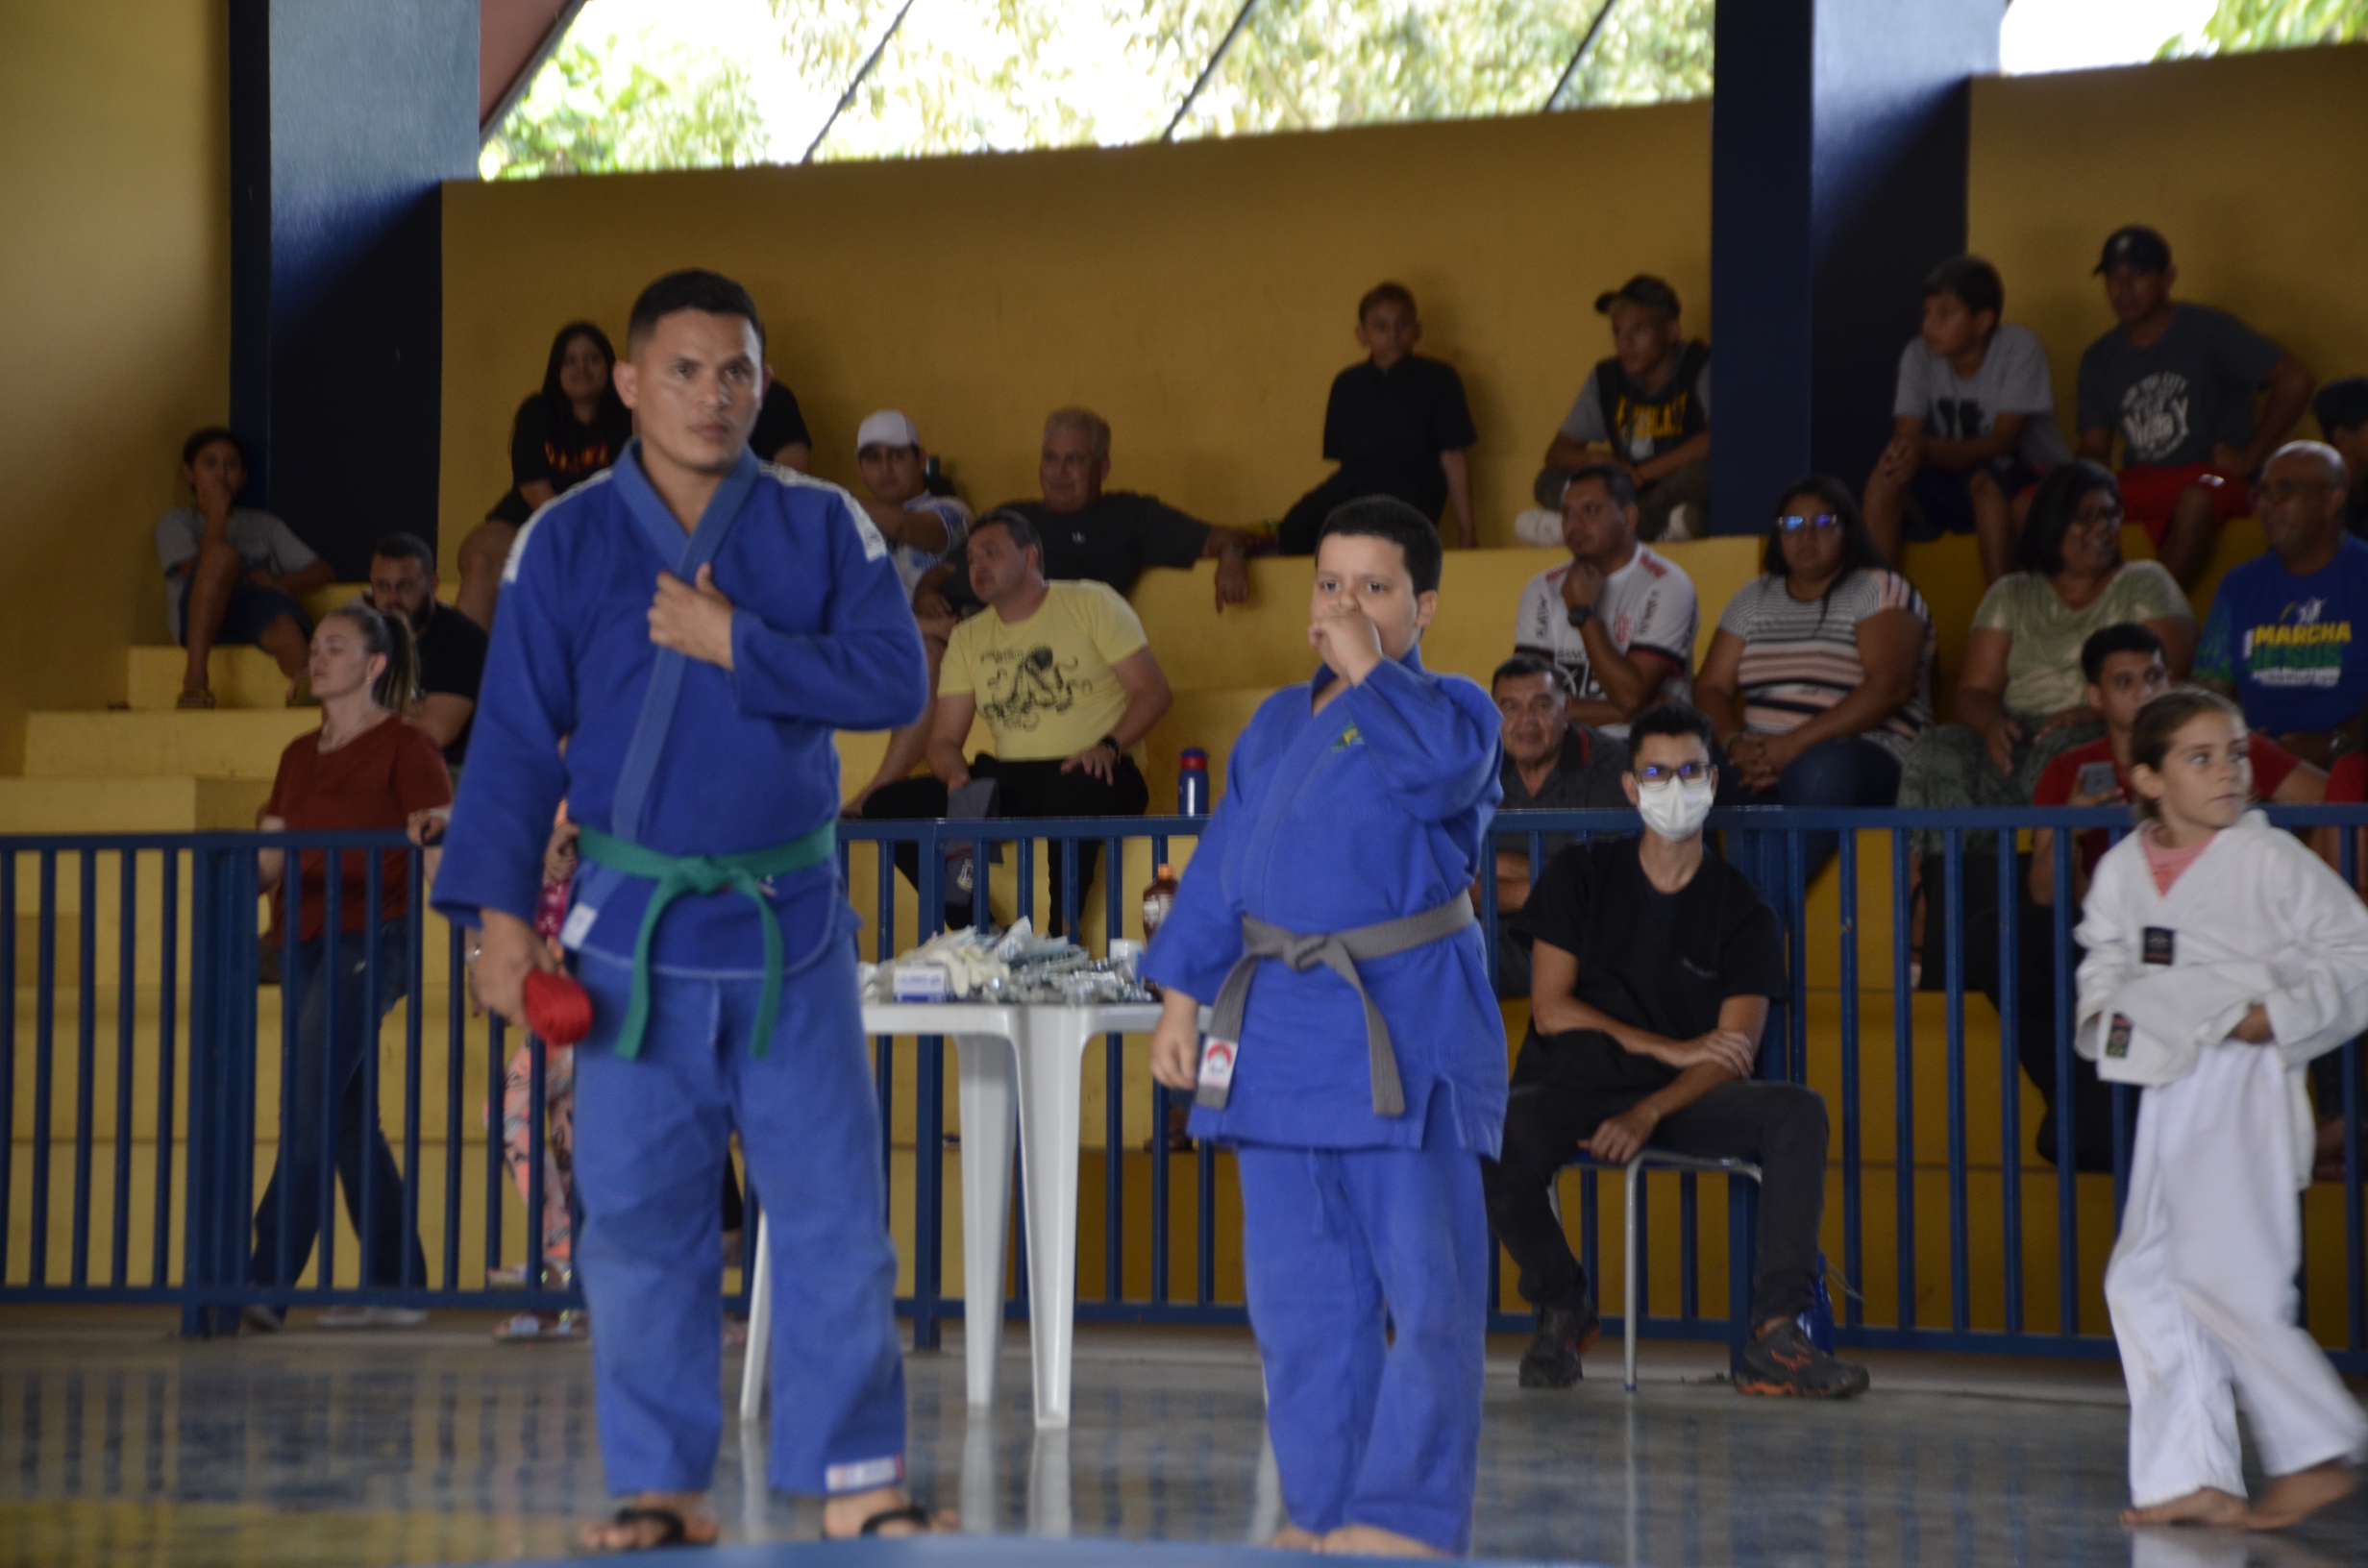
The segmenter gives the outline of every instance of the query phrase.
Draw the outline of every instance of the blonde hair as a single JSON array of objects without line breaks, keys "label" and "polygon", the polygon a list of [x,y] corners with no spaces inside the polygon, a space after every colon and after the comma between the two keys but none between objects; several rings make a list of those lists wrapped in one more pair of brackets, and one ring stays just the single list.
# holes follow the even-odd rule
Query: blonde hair
[{"label": "blonde hair", "polygon": [[[2178,733],[2195,719],[2215,712],[2230,718],[2240,731],[2245,727],[2242,713],[2236,704],[2215,693],[2200,687],[2182,686],[2155,698],[2141,707],[2132,726],[2130,746],[2132,768],[2141,766],[2158,773]],[[2133,810],[2139,823],[2156,819],[2158,812],[2156,802],[2134,789]]]}]

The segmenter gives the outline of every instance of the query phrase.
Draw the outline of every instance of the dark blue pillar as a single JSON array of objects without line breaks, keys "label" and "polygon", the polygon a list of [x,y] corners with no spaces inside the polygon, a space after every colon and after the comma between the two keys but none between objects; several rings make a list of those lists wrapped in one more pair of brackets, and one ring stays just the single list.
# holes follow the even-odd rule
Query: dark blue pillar
[{"label": "dark blue pillar", "polygon": [[1813,467],[1860,487],[1887,437],[1899,351],[1919,326],[1921,281],[1934,263],[1965,248],[1970,76],[1996,71],[2002,0],[1732,0],[1716,8],[1712,270],[1717,408],[1713,462],[1712,524],[1721,533],[1760,533],[1784,483]]},{"label": "dark blue pillar", "polygon": [[478,149],[479,0],[231,0],[233,425],[254,449],[250,499],[281,515],[349,580],[362,576],[373,541],[395,528],[435,537],[440,429],[441,263],[439,182],[473,175]]}]

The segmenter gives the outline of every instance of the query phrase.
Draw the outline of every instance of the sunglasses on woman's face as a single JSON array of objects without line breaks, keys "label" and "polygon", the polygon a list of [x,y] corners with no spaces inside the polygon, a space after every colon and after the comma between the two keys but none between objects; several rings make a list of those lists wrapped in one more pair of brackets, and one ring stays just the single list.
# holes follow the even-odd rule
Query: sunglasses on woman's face
[{"label": "sunglasses on woman's face", "polygon": [[1821,532],[1832,530],[1839,526],[1840,520],[1837,514],[1825,513],[1807,516],[1797,514],[1781,516],[1777,521],[1780,530],[1788,533],[1797,532],[1807,527]]}]

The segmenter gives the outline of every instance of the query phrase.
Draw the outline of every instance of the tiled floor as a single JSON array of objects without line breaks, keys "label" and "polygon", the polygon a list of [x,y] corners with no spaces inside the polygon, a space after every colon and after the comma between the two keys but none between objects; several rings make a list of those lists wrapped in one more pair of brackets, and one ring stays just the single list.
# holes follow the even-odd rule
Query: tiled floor
[{"label": "tiled floor", "polygon": [[[159,1313],[0,1310],[0,1565],[432,1563],[567,1557],[578,1524],[604,1507],[586,1352],[580,1346],[493,1346],[480,1319],[451,1314],[413,1334],[339,1335],[297,1329],[275,1339],[181,1342]],[[1597,1381],[1564,1395],[1519,1391],[1512,1377],[1516,1342],[1493,1346],[1478,1503],[1476,1551],[1489,1557],[1656,1565],[2131,1563],[2135,1568],[2295,1568],[2368,1562],[2368,1500],[2356,1500],[2279,1542],[2245,1542],[2194,1533],[2134,1541],[2117,1527],[2126,1412],[2110,1365],[1879,1357],[1873,1394],[1843,1407],[1742,1400],[1714,1381],[1724,1352],[1648,1344],[1646,1387],[1633,1399],[1618,1390],[1616,1347],[1590,1365]],[[920,1492],[958,1510],[968,1531],[1070,1537],[1072,1543],[931,1543],[932,1549],[791,1548],[704,1555],[700,1562],[885,1568],[909,1560],[958,1565],[1126,1563],[1202,1568],[1208,1553],[1131,1548],[1121,1542],[1246,1543],[1271,1531],[1278,1511],[1270,1462],[1262,1457],[1260,1379],[1245,1335],[1091,1329],[1080,1334],[1073,1428],[1040,1436],[1025,1417],[1024,1335],[1010,1336],[1002,1402],[989,1418],[964,1409],[959,1347],[909,1359],[913,1473]],[[730,1542],[812,1540],[820,1522],[813,1507],[747,1491],[742,1478],[759,1472],[761,1438],[728,1422],[715,1498]]]}]

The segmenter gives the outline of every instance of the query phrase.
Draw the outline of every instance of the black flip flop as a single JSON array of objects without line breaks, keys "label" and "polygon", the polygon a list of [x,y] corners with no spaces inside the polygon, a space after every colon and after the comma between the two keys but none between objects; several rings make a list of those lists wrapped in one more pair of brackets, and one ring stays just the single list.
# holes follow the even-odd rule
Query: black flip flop
[{"label": "black flip flop", "polygon": [[661,1526],[661,1534],[654,1540],[638,1545],[610,1549],[611,1555],[678,1545],[711,1546],[714,1539],[695,1540],[689,1536],[683,1516],[676,1510],[662,1507],[627,1506],[615,1509],[610,1521],[612,1525],[629,1526],[651,1521]]},{"label": "black flip flop", "polygon": [[859,1528],[858,1536],[876,1536],[883,1526],[900,1523],[910,1523],[920,1528],[919,1532],[929,1533],[935,1522],[927,1509],[915,1503],[908,1503],[896,1507],[885,1509],[867,1518]]}]

